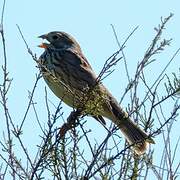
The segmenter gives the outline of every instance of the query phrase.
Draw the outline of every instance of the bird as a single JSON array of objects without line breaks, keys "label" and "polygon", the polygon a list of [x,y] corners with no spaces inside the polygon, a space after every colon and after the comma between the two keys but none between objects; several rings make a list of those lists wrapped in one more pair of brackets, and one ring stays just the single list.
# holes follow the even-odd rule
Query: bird
[{"label": "bird", "polygon": [[115,98],[103,84],[102,82],[97,80],[98,79],[96,74],[93,70],[90,64],[84,55],[78,42],[69,34],[65,32],[61,31],[53,31],[42,35],[38,37],[44,41],[38,46],[44,49],[44,51],[38,60],[39,67],[43,77],[45,81],[54,94],[59,98],[66,104],[73,108],[78,110],[82,112],[82,114],[87,114],[93,117],[102,123],[105,124],[104,118],[111,120],[120,130],[129,144],[132,148],[134,153],[138,155],[141,155],[145,153],[149,145],[155,143],[153,139],[143,130],[136,124],[128,114],[119,104]]}]

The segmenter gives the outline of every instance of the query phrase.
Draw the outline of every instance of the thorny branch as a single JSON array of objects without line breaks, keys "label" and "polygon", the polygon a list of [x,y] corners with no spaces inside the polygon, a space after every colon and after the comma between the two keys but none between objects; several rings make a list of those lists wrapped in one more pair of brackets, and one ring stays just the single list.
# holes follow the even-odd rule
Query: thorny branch
[{"label": "thorny branch", "polygon": [[[13,158],[12,156],[13,152],[12,147],[13,149],[12,138],[10,126],[10,122],[8,114],[9,114],[8,105],[7,100],[9,99],[7,97],[9,89],[11,85],[12,79],[9,78],[9,74],[7,64],[8,63],[7,60],[6,46],[4,30],[4,26],[3,22],[4,20],[4,16],[6,1],[4,0],[3,3],[2,13],[1,15],[0,32],[2,40],[3,49],[4,65],[2,66],[3,76],[3,82],[1,86],[0,84],[0,94],[2,99],[0,102],[4,109],[4,114],[6,123],[7,133],[7,139],[5,139],[7,147],[9,154],[8,161],[10,161],[10,164],[13,168],[14,164]],[[15,178],[15,172],[16,171],[12,170],[12,176],[14,180]]]}]

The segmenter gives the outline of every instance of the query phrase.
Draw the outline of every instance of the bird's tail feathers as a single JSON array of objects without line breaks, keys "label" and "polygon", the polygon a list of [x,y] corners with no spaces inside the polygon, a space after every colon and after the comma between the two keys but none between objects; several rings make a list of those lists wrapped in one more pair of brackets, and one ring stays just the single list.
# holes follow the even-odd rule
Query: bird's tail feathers
[{"label": "bird's tail feathers", "polygon": [[120,129],[130,145],[132,145],[134,150],[136,154],[140,155],[144,153],[150,144],[154,144],[155,143],[152,138],[151,138],[142,130],[132,121],[127,119],[126,122],[121,125],[120,124]]}]

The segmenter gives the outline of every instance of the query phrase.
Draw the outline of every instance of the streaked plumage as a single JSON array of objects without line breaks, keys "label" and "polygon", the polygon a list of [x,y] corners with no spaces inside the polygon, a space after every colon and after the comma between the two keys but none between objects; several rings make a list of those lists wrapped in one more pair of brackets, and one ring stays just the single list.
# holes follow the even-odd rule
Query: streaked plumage
[{"label": "streaked plumage", "polygon": [[44,78],[46,82],[55,95],[64,101],[65,103],[74,108],[82,110],[83,113],[89,114],[97,119],[103,123],[106,121],[101,117],[106,117],[116,124],[125,136],[127,140],[130,144],[134,144],[134,149],[137,154],[141,154],[144,153],[149,143],[155,143],[152,139],[132,121],[126,112],[119,106],[117,101],[105,87],[99,81],[97,84],[97,77],[87,60],[84,56],[79,45],[74,38],[66,33],[57,31],[46,34],[39,37],[45,39],[51,44],[44,43],[39,46],[45,48],[44,53],[40,56],[39,60],[39,64]]}]

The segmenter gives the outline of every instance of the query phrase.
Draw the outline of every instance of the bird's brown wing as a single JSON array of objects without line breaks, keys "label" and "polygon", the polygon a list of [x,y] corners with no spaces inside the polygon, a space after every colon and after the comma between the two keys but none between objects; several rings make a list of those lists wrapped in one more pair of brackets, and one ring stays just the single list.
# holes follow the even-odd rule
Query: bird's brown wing
[{"label": "bird's brown wing", "polygon": [[51,56],[53,57],[54,61],[51,62],[54,64],[54,69],[55,73],[64,79],[65,82],[64,83],[68,85],[68,84],[72,87],[79,90],[82,90],[88,87],[93,87],[91,86],[95,85],[97,77],[90,65],[86,59],[81,52],[77,52],[76,50],[72,49],[61,49],[63,50],[58,50],[50,52],[53,54]]}]

